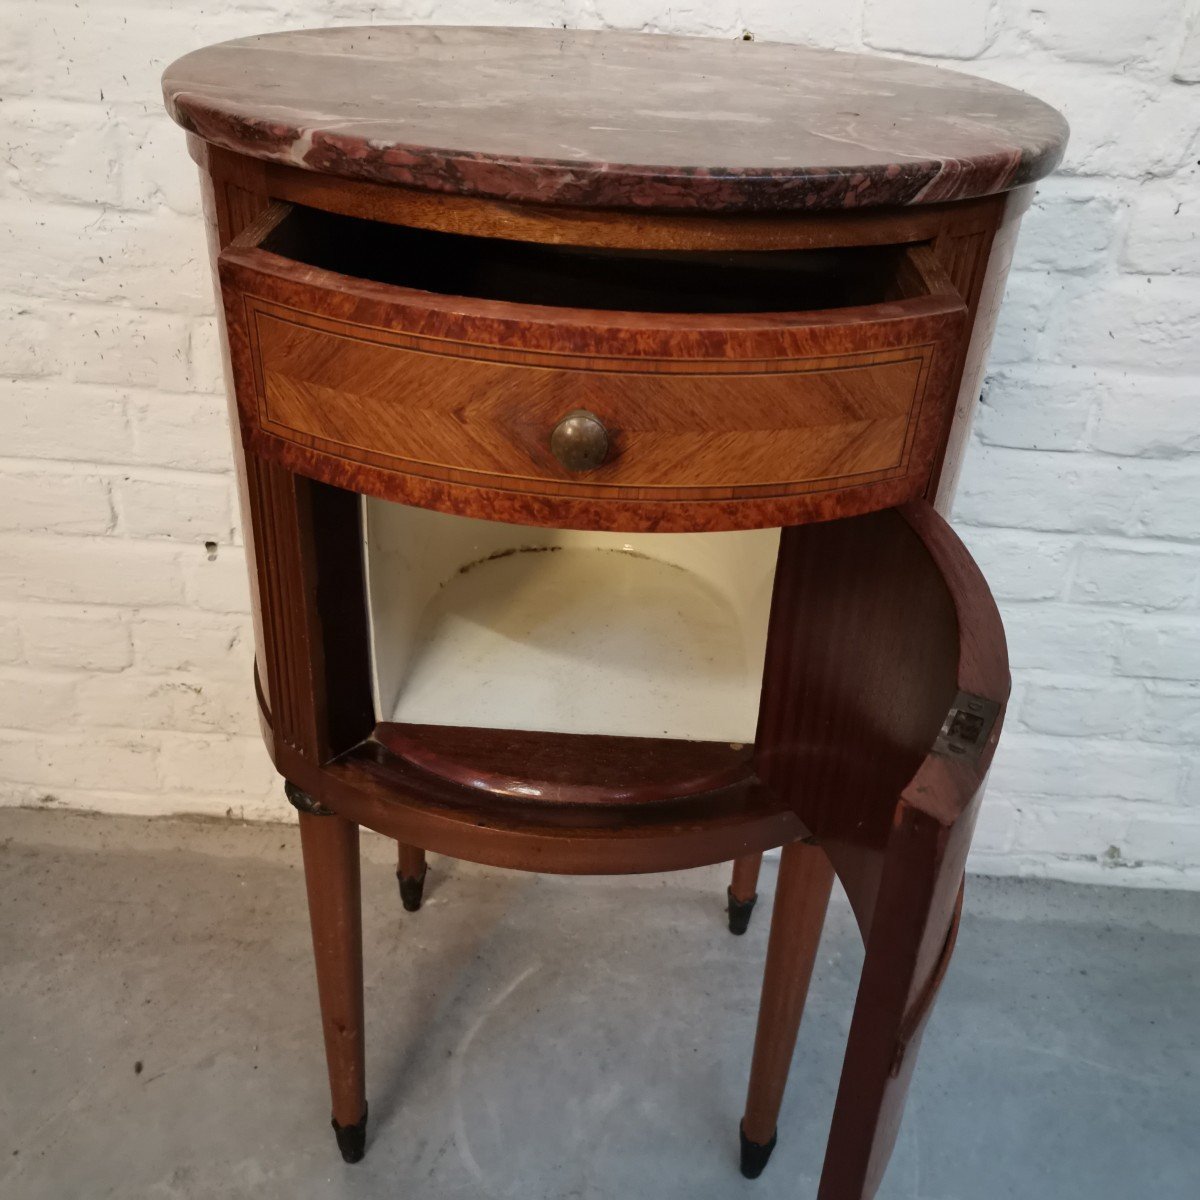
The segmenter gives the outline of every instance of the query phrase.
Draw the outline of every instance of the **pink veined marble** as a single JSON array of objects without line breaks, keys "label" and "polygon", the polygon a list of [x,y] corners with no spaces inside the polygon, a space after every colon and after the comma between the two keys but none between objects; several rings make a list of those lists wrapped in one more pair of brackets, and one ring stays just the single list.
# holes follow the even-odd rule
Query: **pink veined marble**
[{"label": "pink veined marble", "polygon": [[188,54],[167,68],[162,85],[168,110],[179,124],[208,141],[245,154],[328,174],[506,201],[599,207],[735,212],[786,212],[929,203],[1000,193],[1053,171],[1065,147],[1068,127],[1059,112],[1025,93],[963,74],[896,60],[775,43],[528,28],[379,26],[278,33],[229,41]]}]

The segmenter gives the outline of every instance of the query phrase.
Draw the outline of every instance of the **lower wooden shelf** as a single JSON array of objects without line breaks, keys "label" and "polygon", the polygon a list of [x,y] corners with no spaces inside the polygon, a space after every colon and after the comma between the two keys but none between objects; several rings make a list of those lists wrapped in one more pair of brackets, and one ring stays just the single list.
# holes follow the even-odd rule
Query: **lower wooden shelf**
[{"label": "lower wooden shelf", "polygon": [[629,736],[621,737],[429,725],[380,723],[373,736],[387,751],[420,769],[479,794],[481,799],[500,798],[541,804],[586,806],[659,804],[689,798],[743,784],[752,777],[753,744]]},{"label": "lower wooden shelf", "polygon": [[[733,758],[725,774],[739,778],[723,786],[713,786],[716,772],[698,781],[706,790],[647,803],[647,792],[621,803],[611,788],[608,802],[555,802],[503,793],[503,756],[491,756],[482,767],[484,776],[473,784],[458,777],[464,761],[462,749],[452,758],[418,764],[393,725],[380,724],[374,736],[332,762],[316,768],[284,748],[276,748],[276,766],[289,781],[342,816],[410,846],[492,866],[561,874],[624,874],[684,869],[761,851],[808,836],[806,828],[789,805],[778,800]],[[583,746],[568,751],[564,762],[566,782],[584,782],[583,764],[591,751]],[[546,784],[545,773],[534,770],[522,776],[527,785]],[[586,741],[577,735],[557,735],[566,741]],[[683,761],[668,754],[667,768]],[[415,757],[428,754],[429,742]],[[674,786],[687,782],[677,775]]]}]

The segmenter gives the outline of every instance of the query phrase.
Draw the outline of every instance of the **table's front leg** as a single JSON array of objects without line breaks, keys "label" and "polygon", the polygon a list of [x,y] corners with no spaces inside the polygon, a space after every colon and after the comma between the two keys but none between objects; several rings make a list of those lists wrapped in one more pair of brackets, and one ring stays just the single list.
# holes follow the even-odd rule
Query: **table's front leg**
[{"label": "table's front leg", "polygon": [[298,809],[307,894],[331,1098],[332,1124],[343,1159],[349,1163],[358,1162],[364,1155],[367,1112],[365,1085],[364,1010],[359,847],[358,825],[328,812],[300,790],[288,785],[288,797]]}]

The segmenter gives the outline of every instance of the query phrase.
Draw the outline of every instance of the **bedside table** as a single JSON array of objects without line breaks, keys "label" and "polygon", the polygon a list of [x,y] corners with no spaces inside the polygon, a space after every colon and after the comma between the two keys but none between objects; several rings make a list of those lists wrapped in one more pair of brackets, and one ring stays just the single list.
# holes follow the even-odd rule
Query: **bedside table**
[{"label": "bedside table", "polygon": [[767,1162],[834,874],[851,901],[867,950],[820,1187],[824,1200],[872,1196],[892,1149],[917,1046],[955,943],[970,836],[1010,690],[1003,628],[984,579],[945,522],[1020,217],[1035,181],[1059,162],[1067,129],[1053,109],[1014,90],[939,69],[795,46],[543,29],[365,27],[275,34],[212,46],[180,59],[164,75],[165,100],[200,165],[220,297],[257,632],[255,681],[265,740],[299,815],[336,1137],[347,1162],[363,1156],[366,1125],[358,826],[396,838],[403,906],[419,909],[428,851],[514,869],[574,874],[662,871],[735,860],[729,927],[746,929],[763,850],[783,847],[741,1146],[743,1173],[753,1178]]}]

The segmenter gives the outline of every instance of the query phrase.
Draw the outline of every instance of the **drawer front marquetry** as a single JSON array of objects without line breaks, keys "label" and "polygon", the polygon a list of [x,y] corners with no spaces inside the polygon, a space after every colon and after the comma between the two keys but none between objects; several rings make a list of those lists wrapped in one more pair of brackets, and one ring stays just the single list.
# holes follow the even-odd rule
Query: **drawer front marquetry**
[{"label": "drawer front marquetry", "polygon": [[793,312],[605,311],[441,294],[351,276],[293,260],[257,245],[282,215],[276,209],[221,255],[220,270],[238,402],[247,449],[305,475],[382,498],[468,515],[533,524],[630,530],[734,529],[793,524],[893,506],[923,495],[949,416],[965,312],[960,298],[926,249],[915,247],[894,263],[875,303]]},{"label": "drawer front marquetry", "polygon": [[[813,490],[831,484],[885,479],[907,472],[934,346],[926,345],[812,359],[694,360],[575,356],[465,344],[311,318],[270,302],[247,298],[255,373],[255,419],[265,433],[349,459],[430,477],[453,477],[513,487],[552,483],[597,496],[617,491],[666,489],[699,495]],[[579,473],[565,469],[552,452],[551,435],[563,416],[580,408],[599,416],[612,445],[603,464]]]}]

